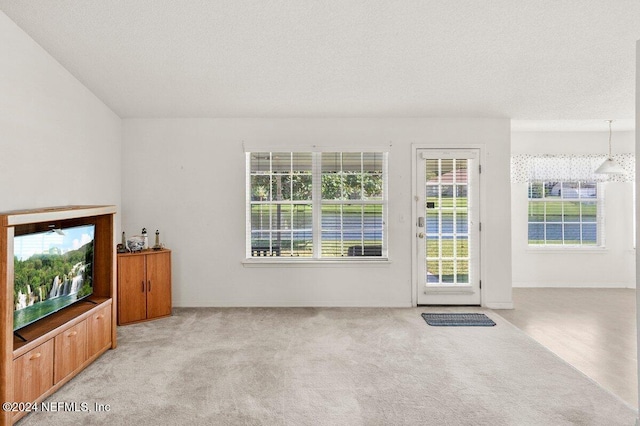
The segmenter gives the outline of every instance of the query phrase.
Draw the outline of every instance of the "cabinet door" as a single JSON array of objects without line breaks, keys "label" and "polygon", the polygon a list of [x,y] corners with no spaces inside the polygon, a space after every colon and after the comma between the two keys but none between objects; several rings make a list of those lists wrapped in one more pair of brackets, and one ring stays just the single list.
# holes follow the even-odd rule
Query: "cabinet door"
[{"label": "cabinet door", "polygon": [[87,360],[86,335],[86,320],[78,324],[55,336],[54,340],[55,350],[54,375],[54,382],[57,383],[71,373],[80,367]]},{"label": "cabinet door", "polygon": [[88,334],[87,338],[88,346],[88,353],[87,357],[90,358],[105,349],[111,346],[111,305],[102,308],[88,318],[87,329]]},{"label": "cabinet door", "polygon": [[145,260],[146,256],[140,255],[134,256],[122,256],[118,257],[118,324],[125,324],[146,319],[147,314],[146,299],[146,287]]},{"label": "cabinet door", "polygon": [[33,402],[53,386],[53,381],[54,363],[53,359],[54,349],[54,343],[52,339],[35,348],[14,360],[14,383],[13,385],[14,393],[13,402]]},{"label": "cabinet door", "polygon": [[152,318],[171,315],[171,252],[160,252],[147,255],[147,318]]}]

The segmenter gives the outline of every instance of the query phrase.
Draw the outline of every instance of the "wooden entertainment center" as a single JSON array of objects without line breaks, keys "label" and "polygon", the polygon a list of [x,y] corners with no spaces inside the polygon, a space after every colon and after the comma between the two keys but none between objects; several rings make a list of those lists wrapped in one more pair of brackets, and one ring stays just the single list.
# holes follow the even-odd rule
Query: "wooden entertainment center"
[{"label": "wooden entertainment center", "polygon": [[[3,403],[3,409],[0,413],[0,426],[10,425],[26,415],[31,403],[40,402],[52,394],[106,351],[116,347],[116,291],[114,223],[115,206],[70,206],[0,213],[0,283],[2,290],[0,297],[0,399]],[[74,226],[83,223],[95,223],[93,279],[93,294],[88,297],[14,332],[13,328],[14,308],[13,284],[14,280],[14,261],[13,244],[16,231],[26,231],[46,226],[57,227]]]}]

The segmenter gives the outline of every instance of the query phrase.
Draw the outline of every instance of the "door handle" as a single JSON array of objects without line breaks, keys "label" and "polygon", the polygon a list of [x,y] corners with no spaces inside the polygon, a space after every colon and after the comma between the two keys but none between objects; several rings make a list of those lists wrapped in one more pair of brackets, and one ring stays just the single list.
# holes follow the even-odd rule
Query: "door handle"
[{"label": "door handle", "polygon": [[422,232],[420,232],[417,234],[418,238],[422,238],[420,239],[424,238],[424,233]]},{"label": "door handle", "polygon": [[149,280],[148,283],[148,292],[151,292],[151,280]]}]

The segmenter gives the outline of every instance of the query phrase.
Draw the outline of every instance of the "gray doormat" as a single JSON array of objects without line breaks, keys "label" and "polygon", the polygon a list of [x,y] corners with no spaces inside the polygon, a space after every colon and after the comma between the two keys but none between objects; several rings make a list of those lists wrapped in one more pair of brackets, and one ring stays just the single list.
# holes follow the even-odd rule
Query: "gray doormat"
[{"label": "gray doormat", "polygon": [[422,313],[422,316],[428,325],[433,326],[494,326],[497,324],[484,314],[474,313]]}]

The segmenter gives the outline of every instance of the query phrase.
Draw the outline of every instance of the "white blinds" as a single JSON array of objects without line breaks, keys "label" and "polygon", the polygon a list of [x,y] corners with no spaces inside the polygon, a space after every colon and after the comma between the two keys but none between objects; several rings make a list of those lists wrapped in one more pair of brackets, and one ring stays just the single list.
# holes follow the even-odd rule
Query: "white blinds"
[{"label": "white blinds", "polygon": [[331,259],[361,256],[387,258],[387,229],[386,225],[388,192],[387,188],[388,162],[386,152],[282,152],[261,151],[246,153],[247,179],[246,195],[247,211],[247,258],[263,257]]}]

